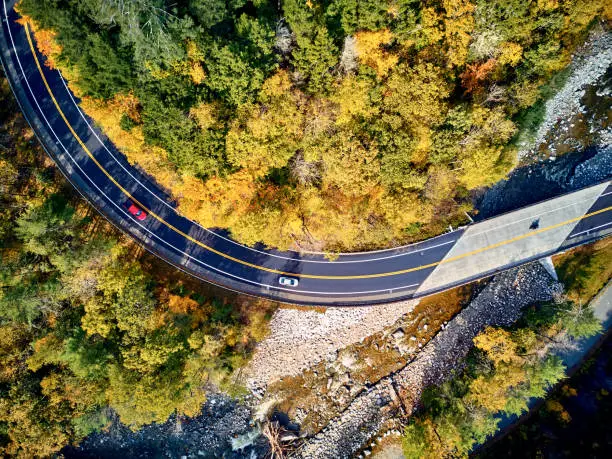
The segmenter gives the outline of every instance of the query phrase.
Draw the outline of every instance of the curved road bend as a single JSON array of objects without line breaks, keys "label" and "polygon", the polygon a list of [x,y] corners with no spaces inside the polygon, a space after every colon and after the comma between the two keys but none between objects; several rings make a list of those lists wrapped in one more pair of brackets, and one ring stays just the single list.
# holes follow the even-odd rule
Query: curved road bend
[{"label": "curved road bend", "polygon": [[[15,0],[3,0],[2,11],[1,56],[6,75],[25,115],[45,148],[67,178],[107,219],[140,242],[147,249],[179,268],[203,280],[243,293],[265,297],[284,302],[304,304],[356,305],[386,302],[431,294],[607,235],[612,232],[612,186],[610,181],[475,224],[420,243],[386,250],[340,255],[336,261],[328,261],[322,254],[287,252],[247,247],[229,239],[224,233],[204,228],[177,213],[169,196],[128,162],[115,147],[82,112],[58,71],[51,70],[44,65],[45,58],[37,52],[30,30],[16,23]],[[138,222],[123,207],[128,198],[135,201],[150,214],[145,221]],[[296,288],[281,286],[278,281],[281,275],[300,279]],[[538,219],[539,229],[529,230],[531,223]]]}]

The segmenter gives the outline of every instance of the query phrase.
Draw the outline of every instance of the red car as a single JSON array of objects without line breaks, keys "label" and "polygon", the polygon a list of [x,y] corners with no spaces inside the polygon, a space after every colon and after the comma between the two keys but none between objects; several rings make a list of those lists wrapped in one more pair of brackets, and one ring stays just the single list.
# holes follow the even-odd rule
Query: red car
[{"label": "red car", "polygon": [[141,221],[145,219],[147,217],[147,213],[139,207],[133,202],[129,200],[126,204],[126,207],[129,213],[134,216],[137,220]]}]

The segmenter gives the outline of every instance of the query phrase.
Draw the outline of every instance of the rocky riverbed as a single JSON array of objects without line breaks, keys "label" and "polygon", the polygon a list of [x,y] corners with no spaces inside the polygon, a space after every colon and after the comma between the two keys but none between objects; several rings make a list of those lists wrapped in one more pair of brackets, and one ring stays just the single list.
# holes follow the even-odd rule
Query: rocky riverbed
[{"label": "rocky riverbed", "polygon": [[597,183],[612,177],[612,146],[608,145],[592,146],[587,149],[570,153],[560,157],[554,162],[548,161],[543,164],[529,164],[516,169],[507,179],[499,182],[475,198],[475,204],[476,214],[473,219],[477,221],[522,207]]},{"label": "rocky riverbed", "polygon": [[248,407],[222,394],[210,394],[200,415],[193,418],[178,419],[171,417],[165,424],[150,424],[134,433],[115,419],[107,431],[90,435],[77,447],[68,447],[61,451],[66,459],[74,458],[130,459],[143,458],[224,458],[239,459],[265,456],[268,444],[261,438],[255,438],[258,432],[252,420],[252,412]]}]

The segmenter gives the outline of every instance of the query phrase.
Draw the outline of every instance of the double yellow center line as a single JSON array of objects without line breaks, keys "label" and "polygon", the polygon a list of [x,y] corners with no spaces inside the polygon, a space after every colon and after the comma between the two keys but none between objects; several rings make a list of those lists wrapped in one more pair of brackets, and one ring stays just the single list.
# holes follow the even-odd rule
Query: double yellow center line
[{"label": "double yellow center line", "polygon": [[306,274],[287,272],[254,264],[237,258],[222,252],[194,238],[177,228],[149,209],[133,196],[113,178],[94,156],[70,124],[55,97],[44,74],[35,49],[27,22],[24,26],[29,44],[35,61],[42,79],[51,99],[63,120],[74,137],[89,157],[108,178],[129,198],[154,218],[183,237],[203,248],[224,258],[249,267],[280,275],[294,276],[302,278],[337,280],[366,279],[384,277],[404,274],[437,266],[437,265],[454,261],[524,239],[586,218],[611,210],[612,206],[578,217],[567,220],[563,222],[523,234],[507,240],[503,241],[456,256],[444,259],[433,263],[405,269],[383,273],[360,275],[341,275],[337,276]]}]

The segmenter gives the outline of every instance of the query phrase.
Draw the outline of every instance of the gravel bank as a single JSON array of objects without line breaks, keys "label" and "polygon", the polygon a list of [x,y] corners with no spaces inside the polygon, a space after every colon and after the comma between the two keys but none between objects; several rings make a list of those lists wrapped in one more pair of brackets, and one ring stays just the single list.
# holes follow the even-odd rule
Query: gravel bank
[{"label": "gravel bank", "polygon": [[433,339],[427,344],[414,360],[401,370],[383,379],[363,394],[357,397],[345,411],[318,434],[306,441],[298,452],[297,457],[307,459],[318,458],[348,458],[359,452],[380,429],[384,423],[401,409],[408,415],[416,408],[424,387],[442,382],[459,363],[472,346],[472,339],[488,325],[510,325],[519,318],[522,307],[537,301],[549,300],[562,291],[562,285],[553,281],[540,263],[533,263],[503,273],[495,277],[487,287]]},{"label": "gravel bank", "polygon": [[270,323],[271,335],[258,345],[255,355],[245,370],[247,386],[255,392],[261,392],[267,385],[283,376],[293,376],[310,367],[328,358],[335,359],[337,350],[359,341],[393,324],[399,318],[413,309],[419,302],[415,300],[375,306],[352,308],[328,307],[323,314],[314,310],[278,309]]},{"label": "gravel bank", "polygon": [[544,120],[537,130],[534,143],[520,145],[519,158],[532,154],[539,145],[546,141],[548,134],[557,126],[560,121],[569,119],[574,115],[582,111],[581,100],[585,94],[585,90],[587,86],[596,84],[598,80],[604,76],[612,64],[612,33],[599,31],[592,34],[587,41],[575,55],[569,70],[570,74],[563,88],[552,98],[546,102]]}]

